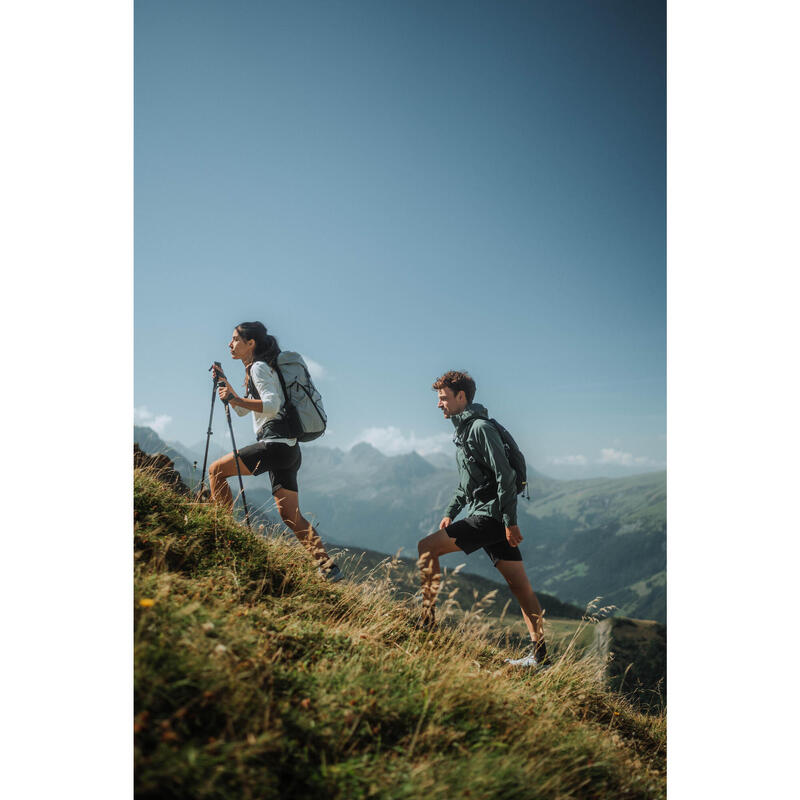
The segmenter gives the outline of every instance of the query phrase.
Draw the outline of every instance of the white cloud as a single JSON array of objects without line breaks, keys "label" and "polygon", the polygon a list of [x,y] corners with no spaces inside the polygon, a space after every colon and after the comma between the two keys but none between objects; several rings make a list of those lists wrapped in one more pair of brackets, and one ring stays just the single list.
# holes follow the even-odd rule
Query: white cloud
[{"label": "white cloud", "polygon": [[312,379],[316,381],[322,379],[329,377],[327,371],[322,365],[310,358],[303,355],[303,359],[307,366]]},{"label": "white cloud", "polygon": [[413,432],[405,434],[394,426],[376,427],[366,429],[357,436],[353,443],[366,442],[387,455],[396,455],[415,451],[423,455],[449,451],[452,446],[452,435],[447,433],[442,433],[420,438]]},{"label": "white cloud", "polygon": [[163,434],[166,427],[172,420],[171,416],[165,414],[155,415],[145,406],[134,407],[134,422],[139,425],[149,427],[159,435]]},{"label": "white cloud", "polygon": [[588,464],[588,460],[586,456],[581,454],[574,455],[569,455],[558,457],[550,458],[549,462],[554,465],[571,465],[584,466]]},{"label": "white cloud", "polygon": [[611,464],[623,466],[656,466],[659,464],[648,457],[638,456],[612,448],[603,448],[601,451],[601,456],[597,463],[604,464]]}]

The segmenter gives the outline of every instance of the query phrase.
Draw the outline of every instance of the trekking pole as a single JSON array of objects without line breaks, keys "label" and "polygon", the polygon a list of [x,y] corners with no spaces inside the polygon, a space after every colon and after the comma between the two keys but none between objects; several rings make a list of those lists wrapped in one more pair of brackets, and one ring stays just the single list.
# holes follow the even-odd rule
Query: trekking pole
[{"label": "trekking pole", "polygon": [[[244,508],[247,527],[251,528],[248,508],[240,468],[238,451],[235,442],[231,417],[229,407],[229,402],[226,400],[222,400],[226,415],[232,444],[238,479]],[[219,367],[221,370],[221,366],[216,362]]]},{"label": "trekking pole", "polygon": [[208,455],[210,440],[212,433],[212,420],[218,384],[218,380],[217,373],[213,371],[213,366],[208,369],[213,372],[213,381],[211,400],[211,406],[207,434],[207,438],[200,484],[199,484],[197,493],[198,497],[202,494]]}]

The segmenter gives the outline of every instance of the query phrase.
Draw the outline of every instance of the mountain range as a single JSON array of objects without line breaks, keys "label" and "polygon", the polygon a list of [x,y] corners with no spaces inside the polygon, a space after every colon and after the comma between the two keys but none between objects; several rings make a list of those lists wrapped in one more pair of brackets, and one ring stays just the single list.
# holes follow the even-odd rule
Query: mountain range
[{"label": "mountain range", "polygon": [[[627,477],[559,481],[529,469],[530,501],[518,498],[518,519],[524,538],[520,547],[533,587],[583,607],[600,596],[600,605],[614,605],[624,616],[666,622],[666,475],[664,471]],[[314,522],[325,542],[416,558],[418,540],[436,529],[458,482],[454,455],[448,461],[440,454],[428,459],[415,452],[389,457],[365,442],[345,451],[316,443],[303,446],[300,479],[300,500],[303,513]],[[178,442],[163,442],[151,429],[136,427],[133,436],[143,450],[168,454],[190,486],[199,481],[205,443],[186,448]],[[268,522],[277,521],[267,476],[246,477],[244,483],[250,512]],[[459,553],[444,557],[443,564],[452,568],[465,561],[467,571],[497,581],[498,575],[487,556],[480,552],[467,557]],[[212,444],[209,463],[223,451]]]}]

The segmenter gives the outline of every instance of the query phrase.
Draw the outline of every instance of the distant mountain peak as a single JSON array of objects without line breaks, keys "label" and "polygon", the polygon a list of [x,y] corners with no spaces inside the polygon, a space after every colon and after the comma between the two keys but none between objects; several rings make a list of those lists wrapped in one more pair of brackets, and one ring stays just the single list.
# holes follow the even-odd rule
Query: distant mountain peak
[{"label": "distant mountain peak", "polygon": [[366,457],[374,459],[378,458],[383,459],[388,458],[382,452],[369,443],[361,441],[352,446],[348,452],[350,455],[362,458]]}]

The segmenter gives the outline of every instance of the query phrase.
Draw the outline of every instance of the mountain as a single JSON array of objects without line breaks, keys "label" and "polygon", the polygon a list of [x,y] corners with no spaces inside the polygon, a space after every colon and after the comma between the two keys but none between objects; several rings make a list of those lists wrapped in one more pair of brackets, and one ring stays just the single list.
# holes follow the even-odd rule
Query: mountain
[{"label": "mountain", "polygon": [[[202,470],[206,446],[205,441],[198,442],[188,447],[177,441],[169,441],[165,444],[182,455],[192,465],[195,461],[198,467],[196,467],[198,478]],[[228,452],[212,440],[209,444],[207,462],[207,466]]]},{"label": "mountain", "polygon": [[[659,472],[627,477],[559,481],[529,470],[531,500],[518,499],[518,518],[524,538],[520,548],[534,587],[582,608],[598,596],[604,605],[615,605],[623,616],[666,622],[666,472]],[[457,475],[452,454],[447,468],[443,459],[430,460],[414,452],[390,457],[364,442],[345,451],[316,444],[302,448],[303,462],[300,473],[300,500],[304,515],[313,520],[324,540],[338,544],[416,558],[418,540],[436,529],[457,485]],[[278,522],[267,476],[243,479],[250,512],[269,522]],[[498,575],[487,556],[480,551],[467,558],[467,571],[496,581]],[[190,463],[184,456],[177,468],[193,486]],[[459,553],[443,557],[443,565],[458,563]],[[171,447],[156,437],[161,446],[177,453],[177,442]]]}]

